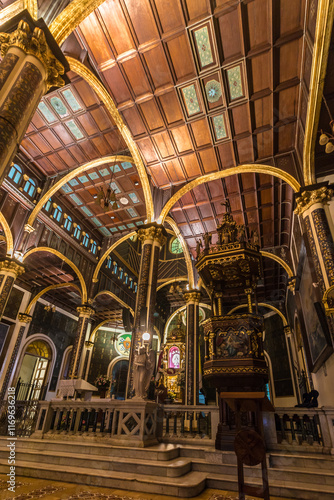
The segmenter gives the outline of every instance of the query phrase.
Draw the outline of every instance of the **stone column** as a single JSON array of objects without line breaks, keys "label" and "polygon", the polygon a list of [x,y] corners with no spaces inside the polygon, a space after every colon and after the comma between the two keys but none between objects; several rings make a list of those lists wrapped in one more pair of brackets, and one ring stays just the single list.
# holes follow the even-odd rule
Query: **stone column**
[{"label": "stone column", "polygon": [[73,379],[78,377],[80,374],[80,366],[83,361],[82,358],[86,336],[89,324],[90,321],[95,312],[90,306],[83,305],[77,308],[77,312],[79,313],[79,317],[77,327],[77,331],[75,340],[71,355],[69,370],[69,378]]},{"label": "stone column", "polygon": [[199,401],[199,304],[201,293],[197,290],[190,290],[184,293],[184,298],[186,302],[186,321],[187,325],[186,332],[186,375],[185,379],[186,383],[185,392],[185,404],[190,405],[196,405]]},{"label": "stone column", "polygon": [[25,270],[22,264],[14,260],[9,258],[5,258],[0,261],[0,319],[2,318],[8,299],[13,287],[16,278],[25,272]]},{"label": "stone column", "polygon": [[23,313],[19,313],[18,318],[20,326],[18,334],[16,340],[5,375],[4,376],[0,394],[0,402],[6,399],[8,387],[12,377],[15,365],[16,365],[17,357],[27,325],[31,322],[32,316]]},{"label": "stone column", "polygon": [[133,373],[134,367],[133,363],[136,350],[141,344],[143,331],[148,331],[151,335],[151,340],[153,335],[153,314],[155,309],[158,272],[160,250],[167,240],[166,235],[166,230],[160,225],[156,223],[144,226],[138,230],[138,237],[142,244],[141,258],[135,309],[134,326],[132,336],[131,349],[129,361],[129,368],[126,393],[128,398],[132,397],[133,385]]},{"label": "stone column", "polygon": [[[40,100],[50,87],[59,87],[65,84],[60,76],[64,71],[64,67],[54,55],[49,46],[43,31],[37,27],[32,27],[26,22],[21,19],[16,30],[11,33],[0,33],[0,47],[2,59],[0,66],[0,181],[1,183],[23,137]],[[60,50],[56,45],[58,58],[64,60]]]},{"label": "stone column", "polygon": [[296,206],[295,213],[302,217],[305,225],[308,240],[319,287],[323,295],[324,291],[334,284],[334,245],[332,236],[325,209],[325,205],[330,201],[333,195],[333,190],[328,188],[327,185],[314,185],[303,189],[296,197]]}]

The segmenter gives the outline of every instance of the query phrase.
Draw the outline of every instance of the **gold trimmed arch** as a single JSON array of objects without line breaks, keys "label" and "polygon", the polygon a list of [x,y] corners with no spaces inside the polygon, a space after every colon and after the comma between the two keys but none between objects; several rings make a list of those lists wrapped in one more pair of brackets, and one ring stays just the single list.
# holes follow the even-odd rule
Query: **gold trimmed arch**
[{"label": "gold trimmed arch", "polygon": [[6,254],[7,256],[12,257],[13,257],[13,247],[14,249],[13,238],[12,233],[9,225],[6,219],[2,213],[1,211],[0,214],[0,223],[3,229],[5,234],[7,247]]},{"label": "gold trimmed arch", "polygon": [[[176,282],[176,279],[174,278],[163,283],[158,286],[156,291],[158,292],[159,290],[163,288],[163,287]],[[188,278],[182,277],[177,277],[177,280],[180,281],[184,281],[188,282]]]},{"label": "gold trimmed arch", "polygon": [[98,275],[101,267],[103,263],[110,253],[120,244],[125,241],[132,236],[136,234],[136,230],[131,232],[119,239],[107,249],[100,259],[95,269],[92,280],[93,282],[97,282],[98,280]]},{"label": "gold trimmed arch", "polygon": [[34,20],[37,20],[38,16],[38,4],[37,0],[24,0],[23,3],[23,9],[27,9],[31,15]]},{"label": "gold trimmed arch", "polygon": [[65,262],[71,267],[78,277],[81,285],[82,295],[82,302],[84,305],[87,301],[87,290],[85,282],[83,277],[80,271],[74,263],[60,252],[54,249],[47,247],[37,247],[30,250],[25,254],[23,258],[23,263],[31,254],[38,252],[48,252],[53,254]]},{"label": "gold trimmed arch", "polygon": [[325,77],[327,69],[328,54],[330,46],[334,14],[334,4],[332,0],[319,0],[317,14],[315,38],[313,52],[310,82],[310,87],[304,140],[303,155],[303,173],[305,185],[310,185],[316,183],[314,164],[315,145],[321,106]]},{"label": "gold trimmed arch", "polygon": [[165,222],[169,224],[172,228],[176,236],[179,240],[181,244],[186,263],[188,276],[189,285],[190,289],[193,289],[195,285],[194,280],[194,274],[189,250],[185,240],[178,227],[175,221],[170,217],[166,217]]},{"label": "gold trimmed arch", "polygon": [[[165,341],[165,337],[166,337],[169,326],[174,317],[181,312],[187,308],[186,304],[185,304],[172,313],[168,319],[165,326],[163,336],[163,344]],[[209,304],[201,303],[200,301],[199,306],[199,307],[203,307],[208,309],[211,310],[211,306]]]},{"label": "gold trimmed arch", "polygon": [[291,278],[294,276],[293,272],[290,267],[283,259],[276,255],[269,252],[264,251],[260,251],[263,257],[266,257],[271,259],[279,263],[285,270],[290,278]]},{"label": "gold trimmed arch", "polygon": [[112,292],[108,290],[102,290],[96,294],[93,300],[94,302],[98,296],[102,295],[102,294],[111,296],[113,298],[123,306],[130,310],[131,313],[134,317],[134,312],[132,308],[127,304],[123,301],[116,295]]},{"label": "gold trimmed arch", "polygon": [[26,309],[24,313],[25,314],[29,315],[31,310],[33,306],[44,294],[53,289],[69,287],[75,288],[80,294],[81,297],[82,295],[81,289],[75,284],[70,282],[68,283],[63,283],[52,285],[49,286],[45,288],[40,292],[31,300]]},{"label": "gold trimmed arch", "polygon": [[67,174],[63,177],[48,190],[42,197],[36,205],[30,215],[28,220],[27,225],[32,227],[35,220],[39,212],[47,201],[65,184],[77,176],[81,173],[86,171],[92,168],[97,167],[106,163],[113,163],[116,159],[119,161],[134,161],[130,156],[124,156],[110,155],[91,161],[80,166],[76,168]]},{"label": "gold trimmed arch", "polygon": [[78,25],[105,1],[103,0],[73,0],[57,17],[49,26],[50,31],[58,44],[60,46]]},{"label": "gold trimmed arch", "polygon": [[111,322],[113,320],[108,319],[106,320],[104,320],[101,322],[94,328],[89,337],[89,341],[92,342],[94,342],[95,339],[95,335],[98,330],[104,325]]},{"label": "gold trimmed arch", "polygon": [[146,215],[148,222],[154,221],[154,208],[152,195],[148,176],[140,154],[136,145],[128,128],[125,124],[110,95],[104,86],[96,77],[85,65],[73,58],[67,57],[71,70],[75,72],[85,80],[95,92],[103,103],[115,122],[118,129],[129,149],[133,160],[136,166],[143,190],[146,208]]},{"label": "gold trimmed arch", "polygon": [[232,175],[244,173],[260,173],[274,176],[283,180],[289,184],[295,192],[299,191],[301,187],[298,181],[291,175],[276,167],[260,164],[246,164],[226,169],[222,171],[215,172],[204,175],[188,183],[175,193],[169,200],[163,208],[161,213],[158,219],[163,223],[171,209],[180,198],[189,191],[202,184],[208,182],[218,179],[228,177]]},{"label": "gold trimmed arch", "polygon": [[[272,310],[278,314],[281,318],[283,322],[283,326],[288,326],[288,323],[286,318],[280,310],[270,304],[264,303],[258,303],[258,306],[264,307]],[[241,304],[237,306],[230,310],[227,314],[229,315],[241,308],[248,307],[248,306],[247,302],[246,304]]]}]

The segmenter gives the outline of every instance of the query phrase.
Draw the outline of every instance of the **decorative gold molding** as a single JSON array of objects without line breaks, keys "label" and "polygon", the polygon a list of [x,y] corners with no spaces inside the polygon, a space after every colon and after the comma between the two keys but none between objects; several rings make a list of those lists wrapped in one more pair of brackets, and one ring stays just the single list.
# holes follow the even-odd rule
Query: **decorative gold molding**
[{"label": "decorative gold molding", "polygon": [[[286,318],[280,310],[270,304],[264,303],[258,303],[258,306],[267,308],[272,310],[276,312],[281,318],[283,322],[283,325],[284,327],[288,325],[287,319]],[[241,304],[235,307],[228,312],[227,315],[229,315],[233,314],[236,310],[246,307],[248,307],[248,305],[246,302],[245,304]]]},{"label": "decorative gold molding", "polygon": [[193,267],[192,264],[189,249],[184,238],[179,229],[175,221],[170,217],[166,217],[165,222],[169,224],[172,228],[182,247],[183,252],[186,263],[187,270],[188,276],[189,286],[192,290],[195,286],[195,283]]},{"label": "decorative gold molding", "polygon": [[122,300],[116,295],[115,294],[108,290],[105,290],[101,291],[97,294],[95,296],[93,300],[95,301],[97,297],[103,294],[111,296],[114,299],[118,302],[124,307],[125,307],[130,310],[131,313],[134,317],[134,312],[132,308]]},{"label": "decorative gold molding", "polygon": [[314,163],[314,157],[315,145],[318,129],[318,125],[324,84],[327,67],[327,63],[332,31],[334,12],[334,2],[331,0],[319,0],[318,3],[315,37],[313,52],[308,101],[308,105],[304,139],[303,158],[303,173],[305,185],[313,185],[316,181]]},{"label": "decorative gold molding", "polygon": [[1,273],[10,272],[18,276],[22,275],[25,271],[25,269],[23,265],[10,259],[5,259],[1,261],[0,262],[0,271]]},{"label": "decorative gold molding", "polygon": [[94,344],[95,343],[89,340],[88,340],[86,341],[85,342],[85,346],[87,350],[91,350],[93,348]]},{"label": "decorative gold molding", "polygon": [[92,280],[94,283],[98,282],[98,275],[101,267],[103,263],[110,253],[119,245],[123,242],[125,241],[132,236],[136,234],[136,231],[132,231],[132,232],[126,235],[119,239],[113,244],[109,247],[101,257],[95,269]]},{"label": "decorative gold molding", "polygon": [[207,182],[237,174],[246,173],[261,173],[274,176],[280,178],[289,184],[295,192],[299,191],[301,187],[298,181],[294,177],[280,169],[272,166],[259,164],[245,164],[234,167],[204,175],[186,184],[172,196],[163,208],[158,220],[164,222],[166,217],[171,209],[180,198],[189,191],[202,184]]},{"label": "decorative gold molding", "polygon": [[70,57],[67,57],[71,70],[75,72],[89,83],[89,84],[106,107],[106,108],[112,117],[130,151],[140,179],[145,201],[146,209],[146,218],[151,223],[154,219],[154,208],[152,195],[150,185],[145,166],[144,165],[141,156],[129,130],[125,124],[110,95],[104,86],[88,68],[80,62]]},{"label": "decorative gold molding", "polygon": [[113,321],[112,319],[106,319],[108,320],[104,320],[97,325],[93,330],[90,335],[89,340],[89,342],[94,343],[95,339],[95,335],[98,330],[104,325]]},{"label": "decorative gold molding", "polygon": [[264,257],[270,258],[271,259],[279,263],[285,270],[290,278],[294,277],[293,272],[290,267],[283,259],[276,255],[272,253],[265,251],[260,251],[261,255]]},{"label": "decorative gold molding", "polygon": [[284,326],[284,332],[287,337],[293,334],[292,333],[291,327],[287,325],[288,326]]},{"label": "decorative gold molding", "polygon": [[[330,305],[328,302],[329,297],[330,293],[334,291],[334,285],[332,285],[326,290],[325,291],[322,300],[324,307],[326,316],[332,316],[330,315],[334,314],[334,308],[333,306],[334,304]],[[334,293],[332,298],[333,300],[334,298]]]},{"label": "decorative gold molding", "polygon": [[184,281],[189,282],[189,278],[181,277],[179,277],[179,276],[172,279],[167,279],[169,280],[163,283],[157,287],[157,292],[165,286],[172,284],[176,282],[176,280],[179,281]]},{"label": "decorative gold molding", "polygon": [[82,293],[81,290],[76,284],[72,283],[61,283],[59,284],[51,285],[45,288],[34,297],[30,302],[27,307],[25,311],[25,314],[30,314],[32,307],[44,294],[53,289],[71,287],[76,289],[80,294],[81,297]]},{"label": "decorative gold molding", "polygon": [[289,278],[288,283],[287,285],[289,290],[294,293],[295,292],[296,282],[296,277],[292,276],[294,277]]},{"label": "decorative gold molding", "polygon": [[29,226],[32,227],[37,216],[39,212],[47,201],[65,184],[77,176],[81,173],[86,171],[92,168],[97,167],[106,163],[113,163],[117,158],[117,161],[129,161],[133,162],[133,158],[126,156],[119,156],[112,155],[103,157],[96,160],[93,160],[78,167],[73,170],[67,174],[63,177],[56,183],[44,194],[35,207],[30,215],[27,223],[24,228],[29,231]]},{"label": "decorative gold molding", "polygon": [[199,303],[201,298],[201,293],[199,290],[195,290],[194,289],[184,292],[183,297],[186,302],[187,303],[192,302]]},{"label": "decorative gold molding", "polygon": [[76,308],[76,309],[80,316],[90,317],[94,316],[95,312],[96,311],[92,308],[86,305],[83,305]]},{"label": "decorative gold molding", "polygon": [[323,186],[319,188],[311,191],[305,190],[296,198],[296,208],[294,211],[296,215],[301,215],[313,205],[319,203],[323,205],[330,201],[333,196],[334,192],[326,186]]},{"label": "decorative gold molding", "polygon": [[32,254],[38,252],[48,252],[52,253],[68,264],[78,276],[81,285],[82,293],[82,299],[83,303],[87,303],[87,290],[85,282],[83,277],[80,271],[74,263],[69,259],[61,253],[54,249],[47,247],[37,247],[30,250],[24,255],[23,260],[24,261]]},{"label": "decorative gold molding", "polygon": [[77,26],[97,8],[105,1],[103,0],[73,0],[57,17],[50,25],[49,29],[59,46],[61,46],[69,35],[74,31]]},{"label": "decorative gold molding", "polygon": [[7,256],[12,257],[13,255],[13,245],[14,247],[12,233],[9,225],[4,215],[0,211],[0,223],[2,227],[5,234],[7,247],[6,254]]},{"label": "decorative gold molding", "polygon": [[156,225],[151,225],[153,226],[142,228],[140,228],[137,233],[138,235],[138,239],[143,243],[146,241],[155,241],[159,243],[160,247],[161,247],[166,243],[167,239],[165,235],[162,233],[164,233],[164,229],[161,225],[161,227],[157,227]]},{"label": "decorative gold molding", "polygon": [[27,54],[36,57],[43,65],[47,74],[46,83],[48,89],[54,86],[59,87],[63,86],[65,82],[60,75],[64,74],[64,67],[54,56],[47,43],[44,32],[40,28],[36,27],[31,31],[29,24],[22,20],[18,23],[18,28],[13,33],[0,33],[0,53],[3,58],[11,47],[17,47]]},{"label": "decorative gold molding", "polygon": [[38,13],[38,9],[37,0],[17,0],[8,6],[1,10],[0,11],[0,26],[2,25],[14,17],[19,14],[24,10],[27,9],[34,20],[37,20]]},{"label": "decorative gold molding", "polygon": [[29,315],[25,313],[20,313],[19,312],[18,317],[19,322],[26,323],[30,323],[32,320],[32,316]]},{"label": "decorative gold molding", "polygon": [[34,20],[37,20],[38,18],[38,4],[37,0],[23,0],[23,9],[27,9]]}]

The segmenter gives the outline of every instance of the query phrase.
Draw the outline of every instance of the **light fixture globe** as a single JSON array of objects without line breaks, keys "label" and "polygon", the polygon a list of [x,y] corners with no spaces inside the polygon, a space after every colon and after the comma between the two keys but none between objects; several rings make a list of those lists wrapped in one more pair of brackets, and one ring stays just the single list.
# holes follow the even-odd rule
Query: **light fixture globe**
[{"label": "light fixture globe", "polygon": [[329,154],[333,152],[334,150],[334,146],[332,142],[329,142],[326,144],[325,151],[328,155]]},{"label": "light fixture globe", "polygon": [[148,332],[144,332],[142,335],[142,340],[145,342],[149,342],[149,341],[151,337],[150,333]]},{"label": "light fixture globe", "polygon": [[319,139],[319,144],[322,145],[322,146],[327,144],[329,140],[328,136],[327,135],[323,133],[323,135],[322,133]]}]

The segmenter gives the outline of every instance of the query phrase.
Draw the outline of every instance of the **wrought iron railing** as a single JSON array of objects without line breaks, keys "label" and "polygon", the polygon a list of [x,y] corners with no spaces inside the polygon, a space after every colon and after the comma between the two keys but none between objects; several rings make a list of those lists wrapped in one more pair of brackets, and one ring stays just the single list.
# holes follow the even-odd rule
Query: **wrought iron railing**
[{"label": "wrought iron railing", "polygon": [[[16,400],[14,405],[9,405],[8,401],[3,401],[0,406],[0,435],[11,437],[28,437],[35,431],[38,414],[38,400],[22,401]],[[10,414],[13,415],[12,409],[14,406],[14,419],[9,419],[8,405],[10,408]],[[9,428],[9,420],[12,424]]]},{"label": "wrought iron railing", "polygon": [[179,440],[183,438],[190,439],[205,439],[203,440],[215,439],[218,424],[219,414],[218,407],[214,406],[199,405],[194,406],[173,405],[164,405],[163,412],[163,424],[162,437],[163,441],[168,441]]}]

